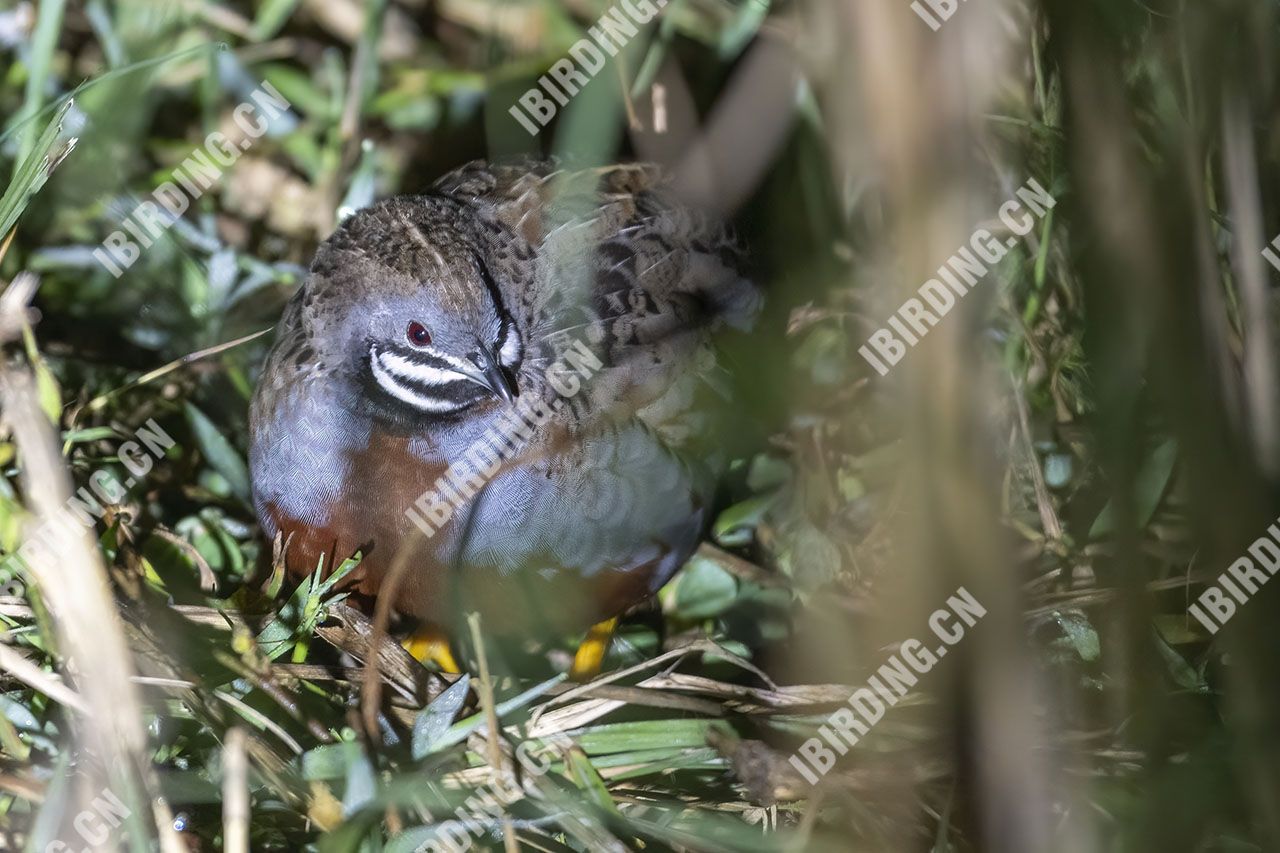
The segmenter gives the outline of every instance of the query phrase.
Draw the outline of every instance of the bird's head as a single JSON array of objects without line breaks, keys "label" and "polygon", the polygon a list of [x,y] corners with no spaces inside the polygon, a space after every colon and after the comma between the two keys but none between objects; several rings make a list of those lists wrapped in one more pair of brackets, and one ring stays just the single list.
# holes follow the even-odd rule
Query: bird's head
[{"label": "bird's head", "polygon": [[486,402],[510,403],[519,393],[516,380],[525,345],[506,293],[490,268],[464,212],[447,200],[430,197],[401,197],[385,201],[352,215],[318,250],[305,286],[300,322],[319,358],[338,379],[353,382],[371,411],[405,423],[454,416]]}]

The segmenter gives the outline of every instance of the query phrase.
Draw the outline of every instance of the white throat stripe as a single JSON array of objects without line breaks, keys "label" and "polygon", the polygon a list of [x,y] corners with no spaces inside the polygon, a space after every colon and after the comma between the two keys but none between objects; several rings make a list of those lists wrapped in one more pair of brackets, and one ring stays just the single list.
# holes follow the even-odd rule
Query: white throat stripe
[{"label": "white throat stripe", "polygon": [[455,370],[443,369],[429,365],[414,362],[400,355],[388,352],[389,353],[375,353],[375,359],[381,362],[383,368],[398,378],[425,385],[442,385],[466,378],[465,374]]},{"label": "white throat stripe", "polygon": [[505,336],[500,350],[498,356],[501,363],[507,367],[512,367],[519,359],[522,353],[522,348],[520,339],[518,334],[508,328],[504,330]]},{"label": "white throat stripe", "polygon": [[421,394],[401,382],[402,377],[398,377],[382,364],[382,356],[375,349],[370,360],[371,368],[374,379],[381,388],[393,397],[415,408],[428,412],[440,413],[456,411],[462,407],[456,402],[434,398]]}]

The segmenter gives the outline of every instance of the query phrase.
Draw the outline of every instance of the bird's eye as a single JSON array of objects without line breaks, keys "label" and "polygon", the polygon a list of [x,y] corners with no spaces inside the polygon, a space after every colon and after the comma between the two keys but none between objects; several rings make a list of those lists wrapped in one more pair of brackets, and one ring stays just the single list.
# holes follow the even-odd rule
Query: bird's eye
[{"label": "bird's eye", "polygon": [[416,321],[409,322],[406,334],[407,339],[413,346],[424,347],[430,345],[432,341],[432,337],[430,331],[422,324]]}]

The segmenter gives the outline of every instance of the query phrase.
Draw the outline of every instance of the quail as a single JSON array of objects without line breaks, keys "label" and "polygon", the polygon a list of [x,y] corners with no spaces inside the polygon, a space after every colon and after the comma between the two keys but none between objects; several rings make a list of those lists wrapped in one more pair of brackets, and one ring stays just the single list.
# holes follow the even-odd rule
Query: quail
[{"label": "quail", "polygon": [[749,330],[760,304],[759,292],[745,275],[745,254],[729,227],[677,203],[660,169],[644,163],[575,170],[544,161],[501,166],[475,161],[440,178],[424,195],[390,197],[350,216],[318,249],[307,277],[286,306],[252,402],[250,462],[255,509],[266,535],[284,542],[284,563],[294,576],[327,571],[358,551],[361,563],[342,583],[356,596],[390,595],[395,611],[421,624],[419,651],[449,669],[457,666],[440,637],[458,631],[463,613],[479,610],[487,630],[519,635],[590,630],[573,663],[579,677],[598,669],[616,616],[656,592],[691,555],[707,523],[718,467],[717,432],[731,417],[716,345],[718,329]]}]

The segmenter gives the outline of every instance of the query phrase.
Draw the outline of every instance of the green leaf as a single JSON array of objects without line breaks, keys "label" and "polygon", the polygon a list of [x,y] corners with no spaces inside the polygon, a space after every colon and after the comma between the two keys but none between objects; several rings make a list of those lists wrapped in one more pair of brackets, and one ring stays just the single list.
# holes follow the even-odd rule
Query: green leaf
[{"label": "green leaf", "polygon": [[791,464],[786,460],[762,453],[755,456],[751,461],[746,481],[748,488],[753,492],[761,493],[781,486],[790,481],[793,475]]},{"label": "green leaf", "polygon": [[374,799],[377,791],[377,782],[374,769],[369,759],[356,743],[346,743],[347,748],[355,753],[348,764],[343,802],[343,815],[349,817]]},{"label": "green leaf", "polygon": [[1170,676],[1175,683],[1183,689],[1206,694],[1210,692],[1210,687],[1202,675],[1179,653],[1168,642],[1158,626],[1155,635],[1156,646],[1165,662]]},{"label": "green leaf", "polygon": [[247,467],[243,459],[213,422],[191,403],[187,403],[184,408],[198,444],[209,465],[226,479],[234,494],[243,500],[248,501],[250,493],[250,480]]},{"label": "green leaf", "polygon": [[383,853],[420,853],[432,849],[455,850],[459,849],[451,836],[456,825],[446,820],[433,825],[413,827],[390,839]]},{"label": "green leaf", "polygon": [[412,735],[412,758],[419,760],[432,752],[434,747],[442,738],[465,701],[469,688],[470,677],[464,673],[460,678],[420,712],[415,719]]},{"label": "green leaf", "polygon": [[363,556],[361,552],[356,552],[353,556],[346,558],[334,572],[317,584],[315,596],[309,604],[317,602],[321,596],[326,594],[349,575],[353,570],[359,566]]},{"label": "green leaf", "polygon": [[291,648],[298,646],[305,656],[306,643],[321,611],[318,590],[323,559],[321,558],[316,568],[293,592],[276,617],[262,629],[255,640],[262,651],[269,659],[274,660]]},{"label": "green leaf", "polygon": [[260,6],[252,28],[251,36],[258,41],[262,41],[272,38],[279,30],[298,4],[298,0],[265,0]]},{"label": "green leaf", "polygon": [[687,619],[694,620],[710,618],[719,615],[732,607],[738,596],[738,581],[728,572],[713,561],[696,555],[688,562],[679,576],[675,590],[674,605],[677,614]]},{"label": "green leaf", "polygon": [[586,794],[589,801],[600,808],[618,814],[618,808],[609,793],[604,781],[585,754],[578,748],[568,749],[568,767],[571,778],[576,786]]},{"label": "green leaf", "polygon": [[[0,696],[0,707],[6,707],[6,713],[0,715],[0,746],[10,755],[16,757],[21,763],[27,761],[32,749],[20,739],[17,728],[11,720],[11,716],[13,712],[10,708],[15,705],[29,715],[30,711],[24,706],[19,705],[12,699],[6,696]],[[32,717],[33,728],[38,727],[38,722]]]},{"label": "green leaf", "polygon": [[371,140],[364,140],[361,145],[361,158],[351,178],[347,192],[337,210],[337,221],[341,222],[357,211],[372,204],[375,195],[376,149]]},{"label": "green leaf", "polygon": [[816,385],[835,386],[848,381],[852,356],[847,336],[841,329],[826,325],[814,326],[793,353],[792,360],[796,367],[806,372]]},{"label": "green leaf", "polygon": [[838,545],[820,529],[805,519],[788,527],[786,534],[780,537],[780,546],[776,555],[777,564],[787,576],[793,578],[804,590],[814,590],[829,582],[837,576],[843,561]]},{"label": "green leaf", "polygon": [[[621,754],[622,759],[617,765],[627,769],[611,774],[611,780],[618,781],[656,775],[667,776],[677,770],[719,770],[725,767],[726,761],[715,749],[708,747],[684,749],[680,751],[662,750],[640,753]],[[614,756],[593,758],[594,763],[600,767],[613,763]],[[669,753],[659,758],[657,752]]]},{"label": "green leaf", "polygon": [[24,324],[22,330],[25,350],[34,374],[38,400],[41,409],[53,424],[59,424],[62,408],[61,391],[57,381],[37,347],[33,333],[29,325]]},{"label": "green leaf", "polygon": [[[1137,473],[1134,482],[1135,520],[1140,530],[1146,527],[1158,506],[1170,480],[1177,458],[1177,442],[1170,438],[1154,449]],[[1114,498],[1104,506],[1088,533],[1091,540],[1115,532],[1117,510]]]},{"label": "green leaf", "polygon": [[63,431],[63,449],[64,453],[76,444],[102,440],[118,438],[120,434],[113,427],[104,426],[81,429]]},{"label": "green leaf", "polygon": [[275,64],[270,64],[260,69],[267,81],[273,86],[297,109],[308,117],[323,121],[334,121],[339,117],[338,112],[330,101],[329,97],[320,90],[307,75],[290,66]]},{"label": "green leaf", "polygon": [[690,719],[667,719],[624,722],[601,726],[570,733],[580,748],[589,755],[650,749],[705,747],[707,742],[707,733],[713,721]]},{"label": "green leaf", "polygon": [[[526,706],[566,679],[566,674],[559,674],[536,685],[508,700],[498,703],[494,712],[500,719],[505,715]],[[427,754],[437,752],[464,740],[474,731],[484,725],[486,715],[482,712],[454,724],[433,746]]]},{"label": "green leaf", "polygon": [[[36,25],[26,59],[27,77],[23,104],[13,121],[19,124],[38,113],[44,98],[55,51],[58,45],[65,7],[65,0],[45,0],[37,5],[38,13]],[[19,160],[40,156],[41,141],[33,141],[33,135],[29,129],[23,133],[20,145]],[[0,232],[7,233],[7,225]]]},{"label": "green leaf", "polygon": [[301,754],[301,774],[304,781],[324,781],[342,778],[347,774],[353,755],[347,748],[347,743],[337,743],[317,746]]},{"label": "green leaf", "polygon": [[735,59],[760,29],[770,10],[770,0],[752,0],[739,6],[737,13],[729,24],[720,34],[718,52],[721,59],[727,61]]},{"label": "green leaf", "polygon": [[73,102],[68,99],[56,109],[53,117],[26,156],[15,169],[14,177],[0,200],[0,241],[4,238],[25,210],[30,200],[43,186],[51,172],[74,147],[75,138],[58,143],[65,117]]},{"label": "green leaf", "polygon": [[1063,631],[1067,641],[1083,661],[1090,662],[1097,660],[1100,654],[1100,641],[1097,633],[1083,613],[1077,610],[1054,614],[1055,621]]},{"label": "green leaf", "polygon": [[65,825],[64,821],[71,798],[72,777],[69,766],[72,753],[64,750],[58,754],[50,777],[51,781],[44,793],[44,798],[38,813],[29,830],[26,851],[44,851],[53,847],[58,838],[59,828]]},{"label": "green leaf", "polygon": [[713,526],[712,534],[716,542],[725,547],[734,547],[749,544],[754,536],[754,530],[769,509],[777,499],[777,492],[763,495],[758,495],[733,505],[723,511],[717,518]]}]

